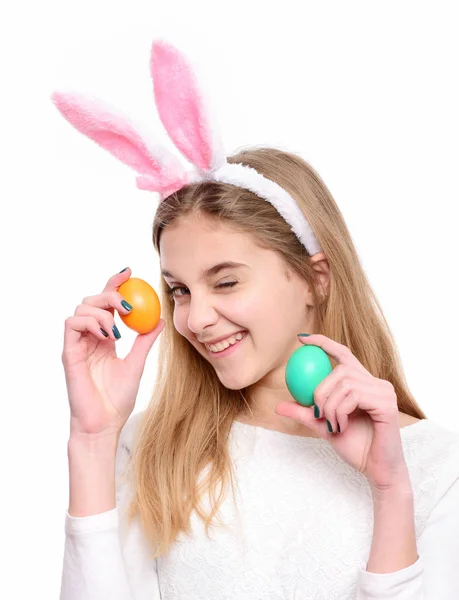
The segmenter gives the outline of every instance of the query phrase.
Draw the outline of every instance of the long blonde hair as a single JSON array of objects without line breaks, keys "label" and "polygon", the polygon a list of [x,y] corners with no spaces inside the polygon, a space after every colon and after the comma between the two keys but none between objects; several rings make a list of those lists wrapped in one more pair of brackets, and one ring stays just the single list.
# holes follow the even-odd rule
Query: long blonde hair
[{"label": "long blonde hair", "polygon": [[[153,243],[159,255],[161,231],[177,219],[192,214],[227,223],[237,230],[251,235],[256,243],[279,254],[287,267],[313,286],[316,331],[346,345],[372,375],[389,381],[394,385],[400,412],[422,419],[426,417],[409,391],[395,342],[377,299],[366,277],[344,219],[327,187],[312,167],[298,155],[273,148],[251,148],[227,158],[228,162],[248,165],[279,184],[292,195],[307,218],[327,258],[330,271],[330,295],[325,303],[320,291],[318,277],[310,262],[308,253],[273,206],[246,189],[215,182],[202,182],[189,185],[168,197],[158,208],[153,226]],[[129,524],[137,515],[152,550],[152,558],[166,554],[180,532],[190,533],[190,515],[194,509],[205,524],[207,534],[219,509],[229,481],[234,494],[232,465],[228,449],[228,437],[235,418],[250,409],[245,390],[229,390],[222,385],[212,367],[183,336],[176,331],[173,324],[174,300],[167,295],[167,284],[162,278],[160,292],[165,328],[159,338],[159,356],[156,382],[151,402],[146,409],[133,454],[134,492],[128,510]],[[205,492],[209,494],[211,510],[207,515],[199,502]],[[198,479],[206,466],[207,478]]]}]

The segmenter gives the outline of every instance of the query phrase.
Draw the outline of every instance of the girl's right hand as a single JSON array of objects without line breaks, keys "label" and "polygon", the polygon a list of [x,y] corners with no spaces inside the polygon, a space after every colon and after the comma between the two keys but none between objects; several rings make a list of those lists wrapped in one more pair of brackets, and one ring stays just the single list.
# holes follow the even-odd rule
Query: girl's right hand
[{"label": "girl's right hand", "polygon": [[[162,318],[151,333],[138,335],[128,355],[123,359],[117,358],[115,344],[117,339],[114,334],[114,309],[123,314],[130,314],[121,304],[123,298],[117,290],[120,285],[129,279],[132,271],[128,268],[123,272],[115,275],[110,278],[101,294],[84,298],[81,304],[77,306],[74,315],[65,320],[64,346],[62,355],[71,414],[71,436],[80,436],[94,439],[108,435],[118,435],[135,407],[135,403],[148,352],[166,324]],[[102,333],[101,327],[108,333],[108,338]]]}]

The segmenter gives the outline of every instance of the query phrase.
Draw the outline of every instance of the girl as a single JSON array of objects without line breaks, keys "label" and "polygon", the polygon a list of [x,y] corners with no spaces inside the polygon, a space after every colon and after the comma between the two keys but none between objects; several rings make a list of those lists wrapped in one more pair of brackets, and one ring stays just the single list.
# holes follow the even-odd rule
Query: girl
[{"label": "girl", "polygon": [[[115,345],[120,336],[114,322],[114,310],[126,315],[130,309],[117,289],[131,274],[129,267],[110,278],[101,294],[85,298],[66,322],[63,357],[71,414],[69,445],[70,503],[65,518],[66,531],[61,600],[291,599],[366,600],[383,598],[451,600],[459,587],[459,523],[456,512],[459,501],[459,435],[428,420],[408,389],[392,334],[363,270],[346,224],[329,190],[313,168],[295,154],[271,148],[254,148],[218,161],[215,153],[203,152],[211,136],[201,135],[207,124],[190,80],[187,89],[194,102],[183,128],[165,112],[187,82],[183,59],[168,45],[155,44],[152,59],[156,101],[164,125],[176,145],[201,170],[198,177],[178,176],[171,158],[160,182],[155,163],[127,124],[104,118],[83,100],[55,95],[54,102],[71,123],[139,172],[138,187],[160,190],[163,197],[153,222],[153,244],[160,258],[162,319],[153,332],[138,336],[125,360],[117,358]],[[284,382],[288,357],[302,344],[318,345],[330,356],[334,371],[315,389],[313,409],[294,402]],[[146,357],[161,331],[158,372],[153,398],[145,411],[132,414]],[[166,79],[166,63],[175,77]]]}]

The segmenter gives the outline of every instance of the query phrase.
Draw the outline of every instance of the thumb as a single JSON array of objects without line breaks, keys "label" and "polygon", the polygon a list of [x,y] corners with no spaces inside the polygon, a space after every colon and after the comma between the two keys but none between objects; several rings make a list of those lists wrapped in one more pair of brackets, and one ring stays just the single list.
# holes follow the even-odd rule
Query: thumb
[{"label": "thumb", "polygon": [[129,353],[125,357],[125,363],[134,371],[136,371],[139,376],[143,373],[146,359],[154,343],[165,326],[165,321],[161,318],[158,324],[151,332],[144,334],[138,334]]},{"label": "thumb", "polygon": [[295,401],[289,401],[285,402],[282,402],[275,407],[275,413],[281,416],[293,419],[303,424],[311,429],[321,437],[321,438],[328,439],[331,435],[326,424],[325,419],[317,419],[314,415],[314,407],[307,407],[302,405]]}]

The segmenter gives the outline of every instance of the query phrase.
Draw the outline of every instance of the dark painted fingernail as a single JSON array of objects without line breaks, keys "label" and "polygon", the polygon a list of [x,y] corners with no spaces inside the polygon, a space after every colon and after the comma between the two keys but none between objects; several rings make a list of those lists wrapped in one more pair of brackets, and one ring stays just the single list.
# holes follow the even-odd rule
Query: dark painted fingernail
[{"label": "dark painted fingernail", "polygon": [[112,329],[116,339],[120,339],[121,337],[121,335],[116,325],[113,325]]},{"label": "dark painted fingernail", "polygon": [[132,310],[132,307],[127,301],[123,300],[122,299],[121,304],[126,310]]},{"label": "dark painted fingernail", "polygon": [[109,334],[101,327],[100,326],[100,330],[105,337],[109,337]]},{"label": "dark painted fingernail", "polygon": [[327,418],[327,425],[330,432],[331,433],[333,433],[333,429],[331,424]]},{"label": "dark painted fingernail", "polygon": [[127,267],[123,269],[118,273],[121,273],[127,270],[128,267]]},{"label": "dark painted fingernail", "polygon": [[300,334],[296,334],[301,337],[306,337],[312,335],[308,333],[298,333]]},{"label": "dark painted fingernail", "polygon": [[315,418],[320,418],[320,410],[318,406],[316,405],[314,405],[314,414]]}]

